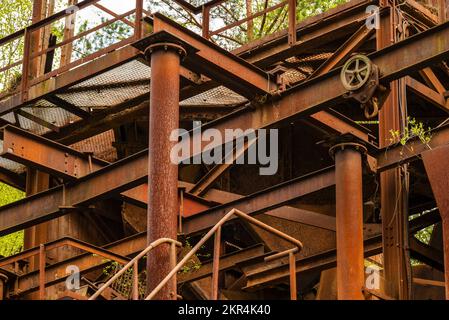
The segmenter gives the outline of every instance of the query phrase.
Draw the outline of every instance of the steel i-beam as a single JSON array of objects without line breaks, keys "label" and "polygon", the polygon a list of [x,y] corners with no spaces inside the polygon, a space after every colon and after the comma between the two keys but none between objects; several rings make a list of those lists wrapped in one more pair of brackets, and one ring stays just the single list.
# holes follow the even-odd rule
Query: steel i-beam
[{"label": "steel i-beam", "polygon": [[[407,295],[407,284],[405,271],[403,261],[403,254],[399,245],[402,241],[402,235],[404,225],[401,223],[404,212],[403,210],[402,201],[397,200],[397,196],[403,199],[401,188],[401,172],[399,167],[380,173],[380,194],[381,212],[383,228],[383,247],[385,283],[386,294],[394,298],[405,298]],[[399,90],[399,84],[397,80],[390,83],[391,92],[379,114],[379,143],[380,147],[387,147],[390,143],[391,134],[389,130],[401,130],[398,88]],[[392,24],[392,18],[394,15],[394,9],[390,7],[390,14],[380,18],[380,27],[376,32],[377,49],[383,49],[391,45],[394,41],[394,33],[395,28]]]}]

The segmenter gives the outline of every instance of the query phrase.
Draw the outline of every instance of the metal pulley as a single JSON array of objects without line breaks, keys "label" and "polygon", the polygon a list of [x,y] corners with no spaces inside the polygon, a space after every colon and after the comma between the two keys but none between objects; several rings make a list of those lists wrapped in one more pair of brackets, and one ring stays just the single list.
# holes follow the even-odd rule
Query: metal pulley
[{"label": "metal pulley", "polygon": [[364,111],[364,116],[368,119],[376,117],[389,91],[383,86],[379,84],[379,70],[377,66],[365,55],[358,54],[353,56],[346,62],[341,71],[340,78],[344,88],[349,91],[343,96],[346,98],[352,98],[360,102],[361,106]]},{"label": "metal pulley", "polygon": [[370,77],[372,69],[372,64],[368,57],[361,55],[355,55],[348,60],[343,67],[341,74],[341,80],[345,88],[349,91],[355,91],[359,89],[366,84]]}]

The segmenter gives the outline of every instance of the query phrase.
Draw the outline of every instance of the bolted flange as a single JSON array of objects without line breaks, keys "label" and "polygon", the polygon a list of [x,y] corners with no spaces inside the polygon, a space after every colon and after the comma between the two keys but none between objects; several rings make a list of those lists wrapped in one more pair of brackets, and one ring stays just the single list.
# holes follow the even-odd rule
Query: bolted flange
[{"label": "bolted flange", "polygon": [[353,142],[342,142],[344,143],[339,143],[333,146],[329,149],[329,155],[330,155],[332,159],[334,159],[335,153],[340,150],[351,149],[357,150],[358,151],[363,155],[367,154],[367,148],[361,144]]},{"label": "bolted flange", "polygon": [[167,51],[171,50],[176,52],[180,55],[182,59],[187,55],[187,51],[180,45],[173,43],[166,42],[162,42],[160,43],[155,43],[150,45],[145,49],[144,53],[147,60],[149,60],[151,56],[151,54],[155,51],[162,50]]}]

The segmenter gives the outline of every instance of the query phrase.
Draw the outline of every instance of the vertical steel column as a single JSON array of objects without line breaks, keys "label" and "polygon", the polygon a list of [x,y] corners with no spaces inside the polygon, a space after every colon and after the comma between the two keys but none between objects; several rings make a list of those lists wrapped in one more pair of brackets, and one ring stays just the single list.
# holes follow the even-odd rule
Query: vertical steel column
[{"label": "vertical steel column", "polygon": [[[401,169],[395,168],[380,173],[380,202],[382,222],[384,270],[385,284],[384,288],[387,295],[397,299],[407,299],[408,295],[407,275],[406,274],[405,263],[400,243],[403,243],[403,234],[405,226],[403,222],[404,216],[404,188],[402,188]],[[387,147],[390,143],[391,134],[389,130],[401,130],[401,124],[398,91],[399,86],[398,81],[394,81],[390,84],[391,92],[379,114],[379,143],[380,147]],[[376,30],[377,50],[381,49],[394,43],[395,41],[395,36],[394,32],[395,28],[394,8],[390,7],[390,13],[380,17],[380,28]],[[385,2],[380,4],[384,6],[390,6]]]},{"label": "vertical steel column", "polygon": [[210,299],[213,300],[218,300],[219,294],[219,263],[221,247],[221,225],[217,230],[215,234],[214,242],[213,261],[212,275],[211,288],[211,294]]},{"label": "vertical steel column", "polygon": [[143,0],[136,0],[136,16],[135,21],[134,36],[136,39],[137,40],[141,38],[142,34],[142,27],[143,7]]},{"label": "vertical steel column", "polygon": [[[26,191],[26,195],[29,196],[48,189],[49,187],[49,175],[32,168],[28,168],[27,170]],[[25,229],[24,236],[24,249],[28,249],[37,246],[48,241],[48,228],[49,222],[45,222],[35,226]],[[38,257],[30,258],[29,271],[37,269],[39,262]]]},{"label": "vertical steel column", "polygon": [[209,39],[210,37],[210,12],[211,8],[208,6],[204,6],[203,4],[202,13],[202,35],[204,38]]},{"label": "vertical steel column", "polygon": [[[179,74],[181,55],[186,52],[180,46],[170,43],[157,43],[149,46],[145,52],[146,57],[151,60],[151,94],[150,101],[148,181],[149,191],[147,225],[147,238],[148,244],[162,237],[177,239],[178,201],[178,192],[177,188],[178,176],[178,164],[171,162],[170,155],[171,149],[176,144],[169,139],[172,131],[179,128],[179,96],[180,78]],[[170,271],[170,246],[161,246],[150,252],[147,258],[147,289],[150,293],[164,278]],[[156,299],[173,300],[177,298],[176,289],[176,276],[174,276],[155,297]]]},{"label": "vertical steel column", "polygon": [[288,42],[290,46],[291,46],[295,44],[297,40],[296,31],[296,16],[297,0],[288,0],[288,12],[289,10],[288,17],[288,26],[289,24],[288,31]]},{"label": "vertical steel column", "polygon": [[5,275],[1,273],[0,274],[0,301],[5,299],[5,291],[6,283],[8,279],[9,278]]},{"label": "vertical steel column", "polygon": [[336,226],[337,248],[337,296],[339,300],[364,300],[362,289],[364,283],[363,213],[362,174],[362,153],[367,151],[362,145],[352,143],[341,143],[332,147],[330,151],[335,156],[336,176]]}]

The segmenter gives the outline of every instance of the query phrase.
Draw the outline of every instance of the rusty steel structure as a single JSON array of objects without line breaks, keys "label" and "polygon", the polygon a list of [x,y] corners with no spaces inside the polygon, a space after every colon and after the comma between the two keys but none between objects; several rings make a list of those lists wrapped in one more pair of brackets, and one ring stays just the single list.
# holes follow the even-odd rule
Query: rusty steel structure
[{"label": "rusty steel structure", "polygon": [[[0,39],[0,49],[19,43],[24,49],[17,61],[0,61],[0,72],[10,85],[0,92],[0,181],[25,193],[24,198],[0,207],[0,236],[24,230],[24,251],[0,259],[0,300],[46,299],[115,300],[130,299],[193,300],[197,299],[386,300],[449,299],[449,122],[449,0],[350,0],[324,12],[297,21],[299,0],[267,1],[261,12],[246,4],[244,15],[221,21],[217,9],[229,13],[228,0],[203,1],[201,5],[185,0],[167,0],[183,14],[178,18],[151,11],[145,0],[136,0],[120,12],[96,0],[67,0],[67,8],[57,11],[53,0],[34,0],[30,26]],[[119,24],[127,34],[81,54],[76,49],[80,41],[86,41]],[[85,12],[101,11],[108,17],[78,32],[74,27]],[[253,27],[273,16],[284,18],[274,33],[258,34]],[[274,174],[260,174],[269,164],[260,155],[265,151],[277,164]],[[180,18],[201,17],[193,28],[183,26]],[[236,31],[246,35],[235,47],[230,38]],[[51,34],[55,25],[63,26],[63,38]],[[210,164],[206,157],[222,160]],[[255,154],[259,156],[253,164],[249,159]]]}]

